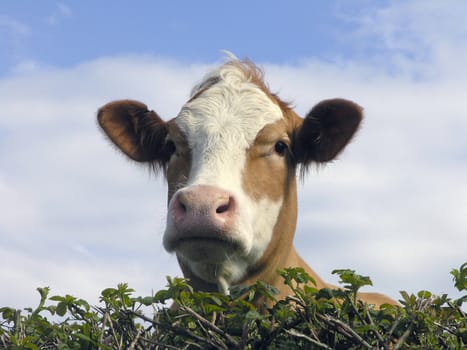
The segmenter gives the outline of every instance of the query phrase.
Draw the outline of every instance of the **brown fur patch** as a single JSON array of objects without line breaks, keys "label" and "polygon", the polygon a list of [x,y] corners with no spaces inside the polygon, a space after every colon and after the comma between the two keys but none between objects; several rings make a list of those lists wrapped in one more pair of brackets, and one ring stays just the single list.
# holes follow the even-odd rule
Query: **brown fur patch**
[{"label": "brown fur patch", "polygon": [[149,111],[146,105],[140,102],[131,100],[121,100],[108,103],[99,109],[97,118],[99,124],[112,142],[124,152],[127,156],[136,161],[143,162],[150,162],[155,161],[162,167],[167,159],[167,155],[164,148],[165,137],[167,133],[166,124],[154,111]]},{"label": "brown fur patch", "polygon": [[241,70],[249,81],[253,83],[259,87],[274,103],[278,104],[282,111],[285,112],[288,110],[291,110],[290,103],[284,101],[279,98],[277,94],[272,93],[269,88],[264,79],[264,74],[263,70],[248,59],[242,60],[230,61],[225,64],[228,65],[232,65]]},{"label": "brown fur patch", "polygon": [[168,138],[175,144],[176,148],[175,153],[167,164],[166,174],[168,185],[168,201],[169,203],[173,195],[178,189],[183,188],[186,184],[190,174],[191,164],[191,151],[187,142],[186,137],[177,125],[173,119],[168,124]]},{"label": "brown fur patch", "polygon": [[327,162],[336,158],[351,140],[357,131],[363,117],[363,108],[351,101],[343,99],[331,99],[322,101],[312,108],[306,117],[304,122],[297,134],[295,139],[295,152],[298,156],[298,160],[306,166],[313,162]]},{"label": "brown fur patch", "polygon": [[245,168],[243,174],[243,188],[248,195],[255,200],[259,200],[266,196],[275,201],[280,200],[284,195],[284,191],[287,191],[288,166],[288,154],[280,155],[275,152],[275,146],[276,142],[281,141],[290,145],[290,141],[284,120],[279,120],[278,122],[266,126],[259,132],[253,145],[247,150],[247,154]]},{"label": "brown fur patch", "polygon": [[191,102],[192,101],[201,95],[201,94],[220,81],[220,77],[212,77],[203,82],[202,84],[198,86],[193,89],[193,93],[187,103]]}]

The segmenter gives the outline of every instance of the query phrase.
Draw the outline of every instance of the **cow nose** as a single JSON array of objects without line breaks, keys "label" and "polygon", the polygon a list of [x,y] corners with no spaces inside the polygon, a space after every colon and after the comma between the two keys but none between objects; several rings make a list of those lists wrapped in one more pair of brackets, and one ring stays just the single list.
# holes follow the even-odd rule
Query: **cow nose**
[{"label": "cow nose", "polygon": [[177,226],[181,225],[186,227],[190,225],[197,226],[210,226],[219,227],[225,225],[232,217],[235,213],[236,207],[234,196],[229,192],[213,186],[203,185],[198,185],[178,191],[173,199],[172,210],[174,222]]}]

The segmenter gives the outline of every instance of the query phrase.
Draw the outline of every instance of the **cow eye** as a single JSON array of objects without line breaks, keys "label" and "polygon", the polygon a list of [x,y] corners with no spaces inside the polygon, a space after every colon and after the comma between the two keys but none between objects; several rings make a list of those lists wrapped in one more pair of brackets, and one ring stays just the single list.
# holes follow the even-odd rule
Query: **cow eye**
[{"label": "cow eye", "polygon": [[288,147],[286,143],[282,141],[277,141],[275,145],[275,152],[280,155],[284,155]]},{"label": "cow eye", "polygon": [[174,142],[170,140],[168,140],[165,145],[165,149],[168,154],[171,155],[176,152],[176,147]]}]

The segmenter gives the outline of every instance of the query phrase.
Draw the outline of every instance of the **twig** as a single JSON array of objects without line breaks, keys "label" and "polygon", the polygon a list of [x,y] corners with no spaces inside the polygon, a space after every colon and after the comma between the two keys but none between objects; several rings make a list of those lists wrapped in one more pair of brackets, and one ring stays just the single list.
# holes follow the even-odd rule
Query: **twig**
[{"label": "twig", "polygon": [[371,326],[374,328],[374,331],[378,339],[382,344],[385,350],[389,350],[389,348],[386,341],[385,342],[378,330],[374,322],[368,309],[366,309],[366,314]]},{"label": "twig", "polygon": [[21,331],[21,310],[15,310],[14,313],[14,325],[13,323],[14,334],[17,339],[20,339],[21,337],[20,333]]},{"label": "twig", "polygon": [[143,331],[143,329],[139,329],[134,340],[133,340],[128,349],[129,350],[133,350],[137,342]]},{"label": "twig", "polygon": [[286,328],[285,332],[293,336],[300,338],[302,338],[315,345],[319,347],[320,348],[328,350],[332,350],[334,349],[316,340],[309,337],[308,336],[293,329],[292,329],[287,330]]},{"label": "twig", "polygon": [[[269,335],[265,341],[261,344],[264,348],[268,348],[269,344],[275,340],[282,331],[285,331],[289,329],[292,329],[303,322],[303,315],[301,315],[291,322],[278,323],[275,328]],[[313,335],[316,340],[319,341],[319,339],[314,331],[311,327],[312,323],[314,322],[309,320],[310,326],[309,330]]]},{"label": "twig", "polygon": [[399,324],[400,324],[402,317],[399,313],[399,315],[398,319],[394,322],[391,328],[388,333],[388,336],[389,338],[392,337],[393,334]]},{"label": "twig", "polygon": [[3,335],[0,337],[5,348],[6,349],[7,348],[7,344],[5,340],[5,338]]},{"label": "twig", "polygon": [[225,349],[214,343],[213,342],[206,338],[201,337],[186,329],[175,325],[170,325],[170,326],[159,322],[154,319],[151,319],[141,314],[134,312],[133,313],[133,314],[145,321],[150,322],[164,329],[173,331],[176,333],[184,335],[196,340],[201,343],[206,343],[216,348],[217,349]]},{"label": "twig", "polygon": [[451,308],[455,308],[462,317],[465,318],[467,317],[463,310],[457,305],[454,305],[450,302],[448,302],[448,304]]},{"label": "twig", "polygon": [[242,335],[240,344],[239,348],[241,349],[245,348],[246,345],[248,340],[248,332],[250,327],[251,321],[249,322],[245,322],[242,328]]},{"label": "twig", "polygon": [[[345,296],[349,303],[350,303],[353,310],[362,323],[365,323],[365,321],[361,314],[358,310],[356,306],[357,302],[360,302],[357,298],[358,293],[356,292],[355,291],[353,300],[349,298],[351,297],[346,293]],[[367,309],[368,305],[368,303],[366,306]]]},{"label": "twig", "polygon": [[105,328],[107,319],[107,312],[105,312],[104,315],[102,324],[101,333],[99,339],[99,344],[103,344],[104,336],[105,332]]},{"label": "twig", "polygon": [[[176,350],[180,350],[180,348],[178,347],[166,344],[163,344],[154,340],[147,339],[143,338],[141,338],[141,342],[145,342],[150,344],[164,347],[164,348]],[[202,346],[198,345],[200,344],[191,343],[189,344],[194,345],[201,349],[202,349]]]},{"label": "twig", "polygon": [[288,296],[288,299],[293,301],[295,302],[304,308],[307,306],[303,303],[303,301],[296,297],[292,296]]},{"label": "twig", "polygon": [[109,323],[109,327],[110,325],[111,332],[116,344],[118,347],[118,349],[121,349],[122,347],[122,341],[123,339],[121,338],[119,343],[117,335],[113,326],[113,322],[110,317],[110,315],[106,312],[105,316],[107,317],[110,322]]},{"label": "twig", "polygon": [[409,327],[403,334],[399,339],[395,345],[393,349],[396,350],[402,347],[404,344],[406,340],[412,331],[413,327],[413,322]]},{"label": "twig", "polygon": [[318,315],[317,316],[322,320],[329,325],[333,326],[342,334],[348,337],[348,338],[357,340],[359,343],[368,349],[373,349],[373,347],[369,344],[349,326],[343,322],[330,316]]},{"label": "twig", "polygon": [[206,336],[206,337],[210,337],[214,341],[220,344],[219,345],[219,346],[224,349],[228,349],[228,347],[222,339],[218,339],[219,334],[214,333],[213,331],[205,328],[203,324],[200,320],[196,320],[198,325],[202,330]]},{"label": "twig", "polygon": [[231,346],[235,346],[237,348],[239,347],[239,343],[228,334],[206,319],[202,316],[197,313],[189,307],[184,306],[180,308],[189,313],[194,317],[200,321],[203,325],[212,330],[218,334],[223,336]]},{"label": "twig", "polygon": [[[194,346],[200,349],[204,349],[203,346],[200,345],[191,341],[187,341],[185,347],[182,349],[188,349],[191,347],[189,346]],[[177,348],[175,349],[179,350],[181,349]]]},{"label": "twig", "polygon": [[434,321],[433,324],[439,327],[445,331],[446,331],[451,334],[453,335],[457,335],[457,333],[448,327],[443,325],[438,322]]},{"label": "twig", "polygon": [[214,324],[216,323],[217,317],[217,313],[214,311],[212,315],[212,318],[211,323]]}]

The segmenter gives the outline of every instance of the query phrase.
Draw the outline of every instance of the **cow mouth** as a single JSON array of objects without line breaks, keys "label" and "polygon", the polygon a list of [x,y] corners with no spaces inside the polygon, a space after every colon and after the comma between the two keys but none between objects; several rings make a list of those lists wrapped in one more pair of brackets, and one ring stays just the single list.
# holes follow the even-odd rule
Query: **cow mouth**
[{"label": "cow mouth", "polygon": [[224,246],[227,248],[232,248],[236,249],[240,248],[239,243],[229,239],[221,237],[213,237],[195,236],[193,237],[185,237],[179,238],[175,244],[175,249],[182,245],[192,245],[197,247],[202,246],[206,244],[209,245],[213,245]]},{"label": "cow mouth", "polygon": [[177,253],[182,255],[186,258],[193,261],[209,261],[211,262],[224,260],[242,249],[239,243],[232,240],[221,237],[213,237],[193,236],[191,237],[186,237],[180,238],[175,242],[174,249]]}]

